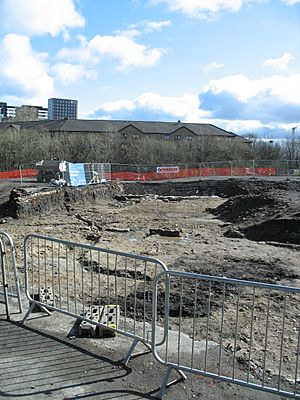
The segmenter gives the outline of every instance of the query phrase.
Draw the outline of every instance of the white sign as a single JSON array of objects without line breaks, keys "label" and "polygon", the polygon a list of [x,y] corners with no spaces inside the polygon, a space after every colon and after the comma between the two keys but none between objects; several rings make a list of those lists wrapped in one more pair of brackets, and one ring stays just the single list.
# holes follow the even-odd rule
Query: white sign
[{"label": "white sign", "polygon": [[161,167],[157,167],[156,170],[157,173],[179,173],[179,167],[177,166],[163,166]]}]

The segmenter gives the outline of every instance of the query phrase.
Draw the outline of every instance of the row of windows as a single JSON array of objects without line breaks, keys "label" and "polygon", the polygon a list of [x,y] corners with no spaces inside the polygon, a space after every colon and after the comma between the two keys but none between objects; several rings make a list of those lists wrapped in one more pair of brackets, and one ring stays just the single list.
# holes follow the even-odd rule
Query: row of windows
[{"label": "row of windows", "polygon": [[61,108],[57,109],[51,109],[48,111],[53,112],[60,112],[64,111],[65,112],[69,112],[76,113],[76,110],[72,109],[64,109],[66,108],[60,109]]},{"label": "row of windows", "polygon": [[[193,137],[189,135],[188,136],[176,135],[175,134],[174,139],[177,141],[183,140],[192,141],[193,139]],[[146,139],[150,138],[150,135],[146,134],[147,135],[141,135],[137,133],[132,134],[132,136],[133,139],[138,139],[141,137],[148,138]],[[165,135],[164,138],[164,140],[169,140],[173,139],[173,136],[169,135]],[[122,133],[122,137],[127,138],[128,138],[128,136],[125,132],[123,135]]]},{"label": "row of windows", "polygon": [[63,111],[61,110],[65,111],[69,111],[76,112],[76,109],[67,107],[57,107],[50,109],[50,110],[54,112],[57,111]]},{"label": "row of windows", "polygon": [[69,108],[76,109],[76,107],[74,106],[58,105],[56,105],[52,107],[49,107],[53,109],[60,108]]},{"label": "row of windows", "polygon": [[[193,139],[192,136],[188,135],[190,136],[187,136],[175,135],[174,139],[178,141],[180,140],[184,140],[191,141]],[[166,140],[170,140],[171,138],[171,136],[169,135],[165,135],[164,139]]]},{"label": "row of windows", "polygon": [[55,112],[53,113],[48,113],[48,115],[67,115],[65,116],[71,115],[76,116],[76,113],[64,112]]},{"label": "row of windows", "polygon": [[53,104],[51,105],[62,104],[67,104],[76,105],[77,103],[77,101],[75,100],[62,100],[64,99],[58,100],[58,99],[54,101],[50,101],[49,103],[50,105]]}]

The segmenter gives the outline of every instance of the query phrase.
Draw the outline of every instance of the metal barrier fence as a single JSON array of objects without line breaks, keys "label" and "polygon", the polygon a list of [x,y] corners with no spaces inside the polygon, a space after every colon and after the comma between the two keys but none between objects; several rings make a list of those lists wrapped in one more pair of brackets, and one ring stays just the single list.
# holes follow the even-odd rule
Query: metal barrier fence
[{"label": "metal barrier fence", "polygon": [[[157,274],[168,269],[165,265],[157,259],[120,252],[83,244],[32,234],[26,237],[24,243],[25,289],[31,306],[22,321],[24,323],[36,306],[40,307],[44,310],[54,310],[84,321],[81,326],[83,330],[90,327],[107,328],[111,331],[125,335],[134,340],[125,359],[125,363],[128,361],[137,343],[141,342],[149,349],[151,344],[152,314],[152,286],[153,280]],[[160,296],[165,297],[165,289],[160,290]]]},{"label": "metal barrier fence", "polygon": [[64,166],[65,170],[61,173],[62,177],[66,182],[68,186],[77,186],[97,183],[101,183],[106,182],[111,180],[111,164],[107,163],[76,163],[64,162]]},{"label": "metal barrier fence", "polygon": [[111,181],[111,164],[109,163],[86,163],[85,162],[84,167],[86,178],[87,183],[91,184],[92,183],[103,183],[101,182]]},{"label": "metal barrier fence", "polygon": [[1,254],[0,261],[1,265],[0,282],[0,296],[3,296],[6,310],[7,319],[10,319],[9,297],[17,299],[20,313],[22,312],[22,307],[20,293],[20,288],[18,275],[16,265],[15,248],[12,239],[8,234],[4,232],[0,232],[0,248]]},{"label": "metal barrier fence", "polygon": [[[300,371],[299,364],[300,340],[299,327],[300,305],[299,300],[300,288],[281,286],[174,271],[169,270],[158,275],[154,281],[153,325],[152,350],[156,359],[168,368],[159,394],[162,398],[172,371],[185,371],[291,398],[300,398]],[[169,284],[168,298],[166,300],[168,322],[175,324],[178,331],[174,352],[174,338],[171,346],[168,327],[165,327],[165,342],[161,344],[158,322],[159,299],[158,289],[167,280]],[[189,334],[189,341],[183,333]]]}]

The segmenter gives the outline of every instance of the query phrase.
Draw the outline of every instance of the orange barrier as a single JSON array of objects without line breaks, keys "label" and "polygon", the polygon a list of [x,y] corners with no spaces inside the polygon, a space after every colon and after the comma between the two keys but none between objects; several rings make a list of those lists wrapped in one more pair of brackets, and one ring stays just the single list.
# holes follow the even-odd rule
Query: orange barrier
[{"label": "orange barrier", "polygon": [[[155,181],[180,178],[197,177],[222,176],[276,176],[276,168],[249,168],[245,167],[237,168],[232,168],[224,167],[222,168],[199,168],[179,169],[179,171],[175,173],[168,173],[146,172],[142,173],[132,172],[111,172],[111,180],[134,181]],[[11,171],[4,171],[0,172],[0,179],[7,179],[20,178],[20,170],[13,170]],[[37,175],[37,169],[22,169],[21,172],[23,178],[35,178]]]},{"label": "orange barrier", "polygon": [[199,168],[181,169],[176,173],[167,173],[147,172],[143,173],[131,172],[111,172],[111,180],[138,181],[152,181],[181,178],[194,177],[224,176],[275,176],[276,172],[275,168],[248,168],[244,167],[240,168],[229,168],[226,167],[222,168]]},{"label": "orange barrier", "polygon": [[[1,171],[0,174],[0,179],[7,179],[20,178],[20,170],[13,170],[11,171]],[[23,178],[37,177],[37,170],[35,169],[22,169],[21,172]]]}]

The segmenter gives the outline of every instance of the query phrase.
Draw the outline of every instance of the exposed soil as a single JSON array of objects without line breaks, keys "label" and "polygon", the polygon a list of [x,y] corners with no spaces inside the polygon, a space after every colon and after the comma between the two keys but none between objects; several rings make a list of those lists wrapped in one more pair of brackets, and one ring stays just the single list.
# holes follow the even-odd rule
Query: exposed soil
[{"label": "exposed soil", "polygon": [[252,194],[235,196],[213,210],[210,211],[220,219],[233,223],[225,234],[232,237],[232,232],[240,232],[245,235],[248,239],[260,241],[274,241],[282,243],[300,244],[300,215],[299,192],[294,190],[288,191],[284,191],[275,189],[269,192],[258,194]]},{"label": "exposed soil", "polygon": [[[166,185],[162,186],[163,195],[159,194],[159,185],[125,185],[125,192],[122,196],[109,198],[93,196],[88,203],[68,201],[68,208],[63,205],[51,211],[48,207],[42,212],[25,215],[19,219],[9,218],[3,214],[1,230],[8,232],[14,239],[20,261],[22,257],[23,238],[31,232],[70,240],[80,243],[89,243],[104,247],[132,253],[148,255],[159,258],[171,269],[179,270],[217,276],[278,284],[299,285],[300,279],[299,254],[300,248],[300,211],[299,194],[300,186],[298,181],[291,182],[250,181],[229,181],[227,186],[223,183],[215,193],[210,185],[209,192],[214,196],[203,196],[189,185],[185,194],[183,184],[174,189],[170,183],[168,193]],[[184,296],[175,288],[172,292],[170,313],[173,329],[177,328],[179,315],[187,320],[184,326],[186,333],[192,334],[192,318],[194,314],[200,321],[196,329],[200,338],[205,332],[205,318],[207,314],[207,296],[206,289],[204,285],[196,302],[196,314],[194,301],[190,294],[194,288],[186,288]],[[223,293],[218,285],[212,285],[213,298],[210,305],[216,324],[220,315],[220,309]],[[138,315],[142,312],[145,296],[151,300],[152,294],[150,290],[148,293],[138,292],[134,312]],[[249,367],[248,353],[245,345],[241,345],[238,361],[241,369]],[[226,307],[236,309],[235,289],[228,287],[226,291]],[[224,350],[231,357],[233,337],[229,328],[225,333]],[[289,319],[297,318],[300,304],[292,299],[287,312]],[[82,258],[82,266],[86,269],[102,274],[108,274],[96,263],[92,265]],[[162,319],[164,310],[164,299],[160,297],[158,314]],[[282,298],[274,296],[272,300],[272,307],[276,310],[276,305],[281,304]],[[254,363],[250,372],[259,379],[259,367]],[[292,331],[291,325],[290,341],[293,345],[297,339]],[[246,313],[241,313],[245,325],[250,316]],[[133,305],[134,300],[129,293],[127,301]],[[247,300],[240,306],[248,309]],[[270,368],[270,380],[275,373]],[[181,300],[183,304],[181,311],[178,305]],[[216,340],[212,332],[210,340]],[[274,349],[274,360],[278,350]],[[267,397],[262,397],[258,392],[257,399]],[[234,301],[230,307],[230,298]],[[7,210],[7,205],[1,210]]]}]

